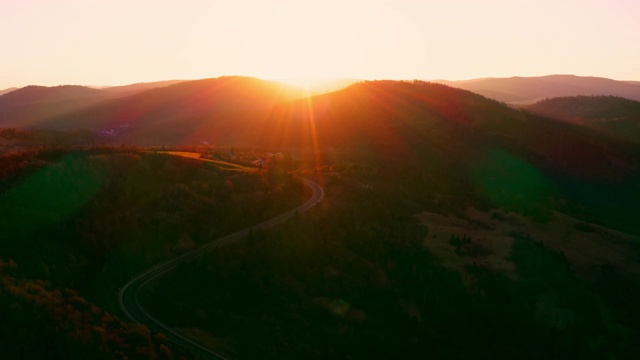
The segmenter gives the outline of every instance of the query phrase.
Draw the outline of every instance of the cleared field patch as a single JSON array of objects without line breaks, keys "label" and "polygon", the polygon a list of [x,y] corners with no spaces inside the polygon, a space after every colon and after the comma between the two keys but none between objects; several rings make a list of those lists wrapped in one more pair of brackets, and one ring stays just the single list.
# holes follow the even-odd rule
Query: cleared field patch
[{"label": "cleared field patch", "polygon": [[255,171],[255,168],[245,166],[223,161],[201,158],[201,154],[193,152],[169,151],[165,152],[158,152],[172,155],[195,159],[216,164],[221,170],[234,171],[243,171],[241,172]]},{"label": "cleared field patch", "polygon": [[446,216],[430,212],[424,212],[418,215],[421,222],[430,230],[424,242],[425,247],[440,260],[443,266],[458,269],[475,264],[496,271],[501,271],[513,277],[515,268],[510,258],[511,249],[514,239],[514,234],[519,234],[538,242],[542,242],[546,248],[558,253],[563,253],[573,268],[581,273],[586,274],[595,267],[605,264],[611,264],[624,273],[636,275],[640,274],[639,251],[640,240],[630,235],[594,224],[581,221],[561,212],[555,212],[547,223],[538,223],[527,217],[497,208],[487,212],[469,208],[464,215],[457,216],[450,214]]}]

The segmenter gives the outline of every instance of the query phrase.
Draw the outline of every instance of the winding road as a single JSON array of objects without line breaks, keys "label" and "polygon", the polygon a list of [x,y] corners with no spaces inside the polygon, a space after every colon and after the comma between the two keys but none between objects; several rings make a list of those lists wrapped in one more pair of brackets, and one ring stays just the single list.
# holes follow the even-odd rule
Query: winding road
[{"label": "winding road", "polygon": [[120,290],[118,294],[118,302],[123,312],[134,322],[146,325],[151,331],[164,333],[172,342],[189,349],[203,358],[212,359],[227,359],[224,355],[217,353],[178,333],[146,311],[139,301],[138,294],[144,286],[182,264],[193,260],[213,250],[229,244],[246,237],[253,231],[263,230],[277,225],[312,207],[324,199],[324,191],[318,184],[303,177],[304,184],[312,190],[312,195],[305,203],[291,210],[270,219],[237,232],[211,241],[181,255],[158,264],[136,275],[126,284]]}]

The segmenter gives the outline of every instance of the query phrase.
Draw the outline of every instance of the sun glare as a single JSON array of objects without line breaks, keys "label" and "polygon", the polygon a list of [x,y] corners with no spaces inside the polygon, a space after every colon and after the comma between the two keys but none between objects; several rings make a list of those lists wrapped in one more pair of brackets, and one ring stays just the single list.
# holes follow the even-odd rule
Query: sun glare
[{"label": "sun glare", "polygon": [[301,88],[310,93],[316,91],[320,88],[326,87],[327,85],[332,83],[337,80],[327,77],[307,77],[297,76],[299,77],[294,77],[274,78],[273,80],[296,86]]}]

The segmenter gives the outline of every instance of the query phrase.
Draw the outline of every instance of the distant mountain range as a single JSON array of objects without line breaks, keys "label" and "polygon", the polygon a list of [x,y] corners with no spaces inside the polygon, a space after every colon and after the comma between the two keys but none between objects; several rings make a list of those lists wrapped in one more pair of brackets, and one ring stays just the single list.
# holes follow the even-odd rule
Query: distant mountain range
[{"label": "distant mountain range", "polygon": [[243,132],[254,132],[253,124],[267,117],[277,103],[305,96],[301,89],[279,83],[243,77],[222,77],[220,78],[181,82],[170,86],[152,89],[132,95],[106,101],[86,107],[79,111],[49,118],[38,125],[46,128],[64,129],[87,128],[126,143],[134,143],[142,145],[159,145],[166,144],[220,141],[226,143],[235,141],[234,137]]},{"label": "distant mountain range", "polygon": [[530,104],[547,98],[585,95],[611,95],[640,101],[640,82],[626,81],[620,81],[597,77],[585,77],[570,75],[548,75],[550,76],[530,77],[492,78],[457,81],[436,80],[436,82],[471,91],[502,102],[513,104]]},{"label": "distant mountain range", "polygon": [[[40,87],[31,86],[0,95],[0,127],[37,128],[62,130],[87,129],[106,142],[143,145],[162,145],[207,143],[249,145],[281,149],[291,147],[312,147],[315,141],[329,147],[380,151],[381,156],[399,161],[406,161],[429,148],[442,156],[451,152],[463,157],[473,154],[475,143],[490,138],[525,146],[542,158],[556,158],[561,155],[542,154],[543,150],[531,136],[535,134],[549,142],[548,133],[567,132],[563,124],[548,117],[564,119],[586,114],[570,115],[550,110],[548,102],[527,109],[543,115],[537,116],[453,87],[461,85],[472,88],[486,88],[492,84],[494,93],[509,94],[511,99],[546,98],[569,92],[617,93],[626,92],[630,97],[639,85],[606,79],[569,76],[552,76],[536,78],[487,79],[453,83],[447,81],[447,86],[417,81],[369,81],[352,84],[341,90],[311,97],[302,89],[276,82],[236,76],[190,81],[172,81],[137,84],[114,88],[100,89],[78,86]],[[617,100],[594,98],[580,98],[569,101],[575,103],[613,101],[619,106],[626,106],[627,131],[634,130],[637,120],[633,115],[637,108]],[[571,107],[565,102],[561,107],[570,113],[585,108],[584,104]],[[589,108],[617,114],[612,108],[592,104]],[[594,137],[592,143],[602,142]]]},{"label": "distant mountain range", "polygon": [[[42,127],[47,120],[65,114],[73,113],[79,110],[106,100],[133,95],[151,89],[162,87],[182,82],[178,80],[134,84],[122,86],[100,88],[72,85],[64,85],[51,87],[39,86],[29,86],[4,90],[0,94],[0,127]],[[55,126],[43,126],[47,127],[58,128]]]},{"label": "distant mountain range", "polygon": [[147,82],[138,83],[127,85],[120,86],[100,87],[97,88],[113,94],[122,95],[131,95],[135,93],[144,91],[156,88],[163,87],[176,84],[185,81],[183,80],[165,80],[167,81]]},{"label": "distant mountain range", "polygon": [[44,120],[54,116],[75,111],[108,98],[109,94],[103,91],[82,86],[63,85],[54,87],[29,86],[6,93],[0,97],[0,126],[5,127],[28,127],[39,126]]},{"label": "distant mountain range", "polygon": [[71,100],[93,98],[104,95],[103,91],[83,86],[67,85],[50,87],[38,86],[29,86],[12,91],[3,95],[0,99],[0,106],[4,107],[11,106],[16,106],[31,105],[41,103],[52,103]]},{"label": "distant mountain range", "polygon": [[1,95],[11,92],[15,90],[17,90],[17,88],[15,87],[11,88],[9,88],[1,90],[0,91],[0,95]]}]

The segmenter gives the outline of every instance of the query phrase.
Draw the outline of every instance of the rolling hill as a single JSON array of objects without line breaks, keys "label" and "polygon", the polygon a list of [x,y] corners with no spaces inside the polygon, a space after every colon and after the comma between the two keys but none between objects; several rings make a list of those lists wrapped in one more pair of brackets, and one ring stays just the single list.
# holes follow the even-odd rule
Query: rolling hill
[{"label": "rolling hill", "polygon": [[188,81],[168,86],[145,91],[137,94],[100,103],[77,112],[55,117],[39,125],[43,127],[62,129],[84,128],[104,134],[107,140],[111,138],[116,141],[141,145],[162,145],[194,143],[218,141],[234,141],[232,136],[247,132],[252,132],[251,123],[265,117],[277,103],[303,96],[300,89],[278,83],[243,77],[221,77],[223,78]]},{"label": "rolling hill", "polygon": [[15,87],[11,88],[7,88],[7,89],[0,90],[0,95],[1,95],[11,92],[18,89]]},{"label": "rolling hill", "polygon": [[[602,186],[617,188],[611,191],[637,191],[632,180],[637,177],[640,166],[638,147],[602,135],[592,129],[510,107],[472,92],[440,84],[417,81],[371,81],[354,84],[342,90],[304,99],[302,90],[278,83],[243,77],[222,78],[183,82],[121,98],[108,100],[40,122],[39,127],[57,129],[88,129],[101,136],[99,142],[145,146],[206,144],[248,146],[266,151],[304,153],[304,166],[311,167],[351,162],[375,170],[380,181],[391,181],[392,177],[402,173],[408,178],[416,174],[416,168],[449,174],[451,178],[483,175],[482,164],[489,165],[495,155],[503,160],[514,157],[543,173],[568,187],[576,181],[586,185],[584,189]],[[626,217],[619,217],[623,227],[629,227]],[[517,192],[507,195],[512,200],[520,197]],[[518,205],[526,208],[530,205],[525,202]]]},{"label": "rolling hill", "polygon": [[[424,186],[436,193],[453,194],[448,200],[450,206],[472,202],[507,208],[536,216],[551,198],[568,196],[567,203],[580,203],[593,210],[587,218],[638,233],[633,214],[635,205],[628,196],[640,196],[640,189],[634,179],[640,178],[640,149],[636,146],[607,137],[594,130],[506,106],[473,93],[438,84],[418,82],[376,81],[357,84],[340,91],[305,100],[297,100],[279,105],[261,127],[255,127],[261,136],[253,141],[271,150],[305,149],[315,157],[307,161],[322,164],[356,164],[365,176],[372,185],[384,188],[401,179],[408,189],[417,189]],[[420,196],[415,194],[405,194],[418,203]]]},{"label": "rolling hill", "polygon": [[608,96],[578,96],[574,97],[566,97],[554,98],[541,101],[527,107],[531,111],[550,116],[569,122],[585,125],[602,131],[612,136],[633,141],[640,142],[640,102],[618,97]]},{"label": "rolling hill", "polygon": [[332,151],[346,152],[356,157],[368,157],[378,163],[411,166],[422,163],[425,158],[440,164],[445,157],[448,162],[467,163],[476,157],[482,147],[498,144],[555,171],[613,177],[611,169],[632,169],[624,149],[586,129],[505,106],[498,102],[473,93],[444,85],[424,82],[372,81],[355,84],[341,90],[309,98],[299,89],[278,83],[243,77],[223,77],[219,78],[183,82],[169,86],[149,90],[130,96],[105,101],[38,122],[38,127],[54,129],[87,129],[102,134],[102,141],[135,145],[217,144],[246,145],[274,150],[303,149],[318,151],[329,158]]},{"label": "rolling hill", "polygon": [[28,86],[8,93],[0,97],[0,106],[5,107],[10,106],[18,106],[31,105],[43,103],[52,103],[71,100],[93,98],[104,95],[103,91],[82,86],[70,85],[64,85],[55,87],[33,86]]},{"label": "rolling hill", "polygon": [[57,128],[46,123],[52,118],[67,114],[71,114],[84,108],[106,100],[129,96],[141,92],[182,82],[179,80],[172,80],[101,88],[73,85],[65,85],[49,87],[32,85],[28,87],[7,89],[0,92],[0,127],[14,127],[27,128],[31,127],[50,128]]},{"label": "rolling hill", "polygon": [[[340,148],[378,154],[382,158],[392,159],[395,164],[411,164],[428,154],[466,163],[477,154],[478,148],[491,144],[512,148],[522,155],[558,169],[578,165],[582,172],[600,173],[604,168],[587,170],[591,167],[609,166],[605,160],[612,156],[624,160],[624,150],[619,150],[594,134],[577,127],[506,106],[473,93],[438,84],[418,82],[376,81],[357,84],[344,90],[304,100],[299,100],[279,105],[260,129],[261,141],[265,146],[280,148],[289,146],[312,147],[315,142],[322,148]],[[592,157],[587,160],[583,157],[585,153]]]},{"label": "rolling hill", "polygon": [[100,87],[98,88],[102,90],[111,93],[115,95],[122,96],[131,95],[140,92],[156,88],[177,84],[185,80],[167,80],[165,81],[149,82],[145,82],[119,86]]},{"label": "rolling hill", "polygon": [[490,78],[457,81],[435,81],[444,84],[475,92],[502,102],[517,104],[529,104],[547,98],[586,95],[611,95],[640,101],[640,85],[634,82],[628,82],[596,77],[585,77],[570,75],[548,75],[550,76],[532,77]]},{"label": "rolling hill", "polygon": [[43,121],[51,117],[75,111],[108,98],[108,93],[100,90],[83,86],[67,85],[53,87],[35,86],[29,86],[6,93],[0,96],[0,126],[5,127],[30,127],[39,125]]}]

